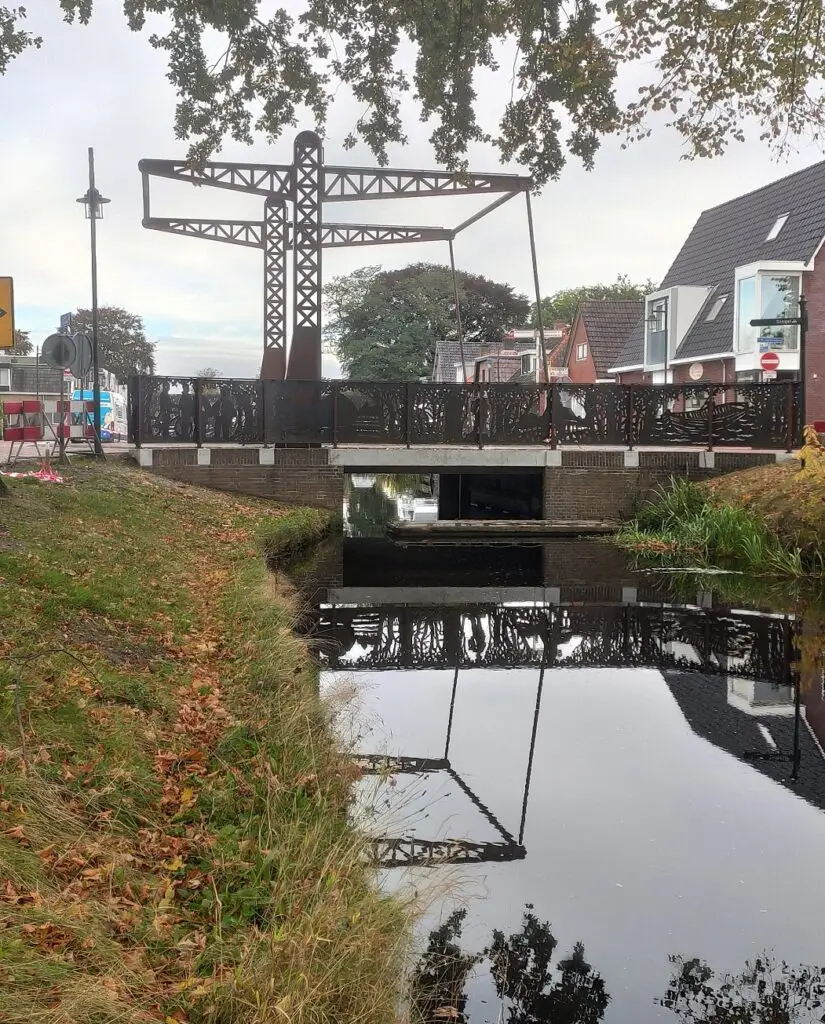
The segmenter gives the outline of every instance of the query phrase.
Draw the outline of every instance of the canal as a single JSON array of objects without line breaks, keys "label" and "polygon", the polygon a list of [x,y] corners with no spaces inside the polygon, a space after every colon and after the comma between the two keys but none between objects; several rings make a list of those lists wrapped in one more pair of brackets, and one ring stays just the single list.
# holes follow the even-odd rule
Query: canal
[{"label": "canal", "polygon": [[[424,1020],[487,1024],[550,1021],[631,1024],[651,1020],[820,1020],[821,1010],[806,1012],[825,992],[820,968],[806,976],[800,965],[824,964],[825,731],[821,661],[799,662],[812,637],[793,601],[746,598],[715,576],[639,572],[609,543],[571,538],[526,545],[393,543],[369,515],[340,542],[330,544],[302,583],[310,609],[305,624],[322,667],[321,686],[327,692],[355,683],[358,709],[348,735],[363,769],[358,812],[387,886],[417,893],[426,907],[420,923],[420,956],[414,989]],[[777,980],[790,986],[782,999],[797,1007],[796,1016],[756,1016]]]}]

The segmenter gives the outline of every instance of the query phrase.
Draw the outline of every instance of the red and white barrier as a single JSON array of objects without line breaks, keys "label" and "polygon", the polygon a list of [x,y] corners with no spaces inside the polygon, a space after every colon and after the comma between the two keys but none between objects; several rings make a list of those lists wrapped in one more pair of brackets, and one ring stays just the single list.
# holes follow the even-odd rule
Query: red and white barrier
[{"label": "red and white barrier", "polygon": [[3,403],[3,436],[5,440],[13,442],[23,442],[44,440],[44,427],[42,411],[42,403],[36,400],[24,400],[22,401],[8,401]]},{"label": "red and white barrier", "polygon": [[56,437],[84,439],[94,438],[94,427],[89,421],[89,414],[93,414],[94,406],[93,401],[72,401],[46,400],[41,403],[44,415],[55,418],[52,430]]}]

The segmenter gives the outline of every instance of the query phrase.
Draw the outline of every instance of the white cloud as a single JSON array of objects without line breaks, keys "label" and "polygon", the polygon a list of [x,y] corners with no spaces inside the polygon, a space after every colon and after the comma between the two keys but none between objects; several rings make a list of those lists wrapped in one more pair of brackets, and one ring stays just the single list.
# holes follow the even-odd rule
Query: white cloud
[{"label": "white cloud", "polygon": [[[160,366],[167,371],[190,371],[208,363],[225,364],[226,373],[258,368],[261,348],[262,254],[257,251],[152,232],[141,227],[142,203],[138,162],[142,157],[176,157],[184,151],[172,133],[175,96],[165,77],[164,56],[126,30],[119,3],[100,3],[89,28],[64,25],[55,0],[30,10],[31,27],[44,35],[44,48],[19,58],[0,82],[4,157],[0,195],[0,273],[14,275],[20,326],[39,340],[57,325],[59,313],[90,302],[88,224],[75,200],[86,188],[86,146],[95,145],[99,189],[112,200],[99,230],[101,303],[122,305],[144,317],[151,337],[159,341]],[[754,141],[713,162],[683,162],[681,142],[673,133],[658,129],[650,140],[623,152],[617,140],[606,141],[591,174],[572,161],[558,182],[549,184],[534,204],[542,292],[627,274],[636,279],[661,278],[700,211],[820,158],[818,150],[805,148],[782,167],[772,162],[766,149]],[[508,282],[530,295],[533,288],[523,200],[516,199],[457,238],[458,267]],[[479,198],[328,204],[325,219],[453,225],[484,204]],[[153,185],[154,214],[260,218],[263,201],[222,191],[156,181]],[[376,262],[394,268],[418,260],[447,261],[446,242],[324,252],[325,277]],[[329,162],[373,164],[363,147],[347,154],[341,144],[354,116],[354,105],[343,95],[332,118],[324,152]],[[434,167],[426,128],[407,104],[408,146],[392,148],[391,162],[398,167]],[[291,160],[291,136],[274,147],[227,145],[220,158],[280,162]],[[495,112],[502,100],[501,80],[487,74],[479,79],[479,109]],[[476,146],[471,163],[480,170],[498,170],[495,152]]]}]

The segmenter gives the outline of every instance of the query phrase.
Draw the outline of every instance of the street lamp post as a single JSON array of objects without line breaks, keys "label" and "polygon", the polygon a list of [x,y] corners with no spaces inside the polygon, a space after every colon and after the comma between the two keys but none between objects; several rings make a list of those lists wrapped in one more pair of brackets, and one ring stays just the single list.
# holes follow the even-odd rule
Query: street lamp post
[{"label": "street lamp post", "polygon": [[96,221],[103,218],[103,206],[111,201],[102,196],[95,187],[94,150],[90,146],[88,150],[89,172],[89,186],[87,192],[76,201],[85,205],[86,218],[90,220],[91,236],[92,317],[93,396],[94,438],[95,454],[102,458],[103,452],[101,441],[101,405],[99,367],[98,326],[97,254]]}]

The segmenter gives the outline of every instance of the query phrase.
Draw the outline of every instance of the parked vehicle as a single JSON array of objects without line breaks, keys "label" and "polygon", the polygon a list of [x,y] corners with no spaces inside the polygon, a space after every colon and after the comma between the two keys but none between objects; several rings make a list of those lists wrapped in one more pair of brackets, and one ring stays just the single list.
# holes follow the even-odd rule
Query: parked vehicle
[{"label": "parked vehicle", "polygon": [[[108,442],[126,440],[128,432],[126,402],[123,396],[118,391],[101,390],[100,394],[101,410],[101,442]],[[75,389],[72,395],[72,401],[93,401],[94,395],[93,390],[83,390]],[[93,425],[93,415],[90,411],[87,415],[89,425]]]}]

